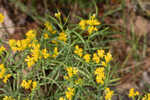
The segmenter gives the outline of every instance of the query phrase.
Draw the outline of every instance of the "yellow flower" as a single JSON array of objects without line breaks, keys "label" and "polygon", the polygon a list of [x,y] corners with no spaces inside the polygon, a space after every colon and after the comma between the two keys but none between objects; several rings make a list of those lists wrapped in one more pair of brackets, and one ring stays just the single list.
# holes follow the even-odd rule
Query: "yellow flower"
[{"label": "yellow flower", "polygon": [[34,30],[29,30],[26,34],[26,38],[30,40],[34,40],[36,37],[36,31]]},{"label": "yellow flower", "polygon": [[37,83],[38,82],[34,81],[32,83],[32,89],[35,89],[37,87]]},{"label": "yellow flower", "polygon": [[112,91],[108,88],[106,88],[105,91],[105,100],[111,100],[112,97],[114,93],[114,91]]},{"label": "yellow flower", "polygon": [[70,78],[68,76],[64,76],[64,79],[68,80]]},{"label": "yellow flower", "polygon": [[33,49],[31,49],[31,56],[33,57],[31,57],[35,63],[36,61],[37,63],[38,59],[41,59],[40,50],[40,44],[34,44],[32,45]]},{"label": "yellow flower", "polygon": [[150,93],[146,94],[145,95],[142,99],[143,100],[150,100]]},{"label": "yellow flower", "polygon": [[2,52],[6,50],[4,46],[1,46],[0,49],[0,54],[1,56]]},{"label": "yellow flower", "polygon": [[9,40],[9,44],[10,48],[14,51],[17,51],[17,47],[16,44],[17,46],[17,41],[13,39],[11,39]]},{"label": "yellow flower", "polygon": [[46,48],[42,50],[42,54],[45,59],[49,57],[50,56],[47,52]]},{"label": "yellow flower", "polygon": [[92,26],[100,25],[101,24],[96,18],[95,20],[96,15],[94,13],[91,17],[90,15],[90,19],[88,20],[87,21],[88,24]]},{"label": "yellow flower", "polygon": [[104,56],[105,51],[103,50],[97,50],[97,53],[100,58],[103,58]]},{"label": "yellow flower", "polygon": [[[27,80],[29,81],[23,80],[21,84],[22,87],[26,89],[32,89],[31,83],[32,85],[32,80]],[[35,82],[34,85],[36,86]],[[34,86],[34,88],[35,88],[35,87]]]},{"label": "yellow flower", "polygon": [[55,59],[58,55],[58,48],[56,47],[54,49],[53,56]]},{"label": "yellow flower", "polygon": [[28,86],[26,80],[23,80],[21,84],[22,87],[26,89],[29,89],[30,88],[29,85]]},{"label": "yellow flower", "polygon": [[26,49],[27,48],[30,41],[29,39],[17,40],[12,39],[10,40],[9,41],[9,45],[13,51],[22,51]]},{"label": "yellow flower", "polygon": [[106,62],[102,61],[102,64],[105,68],[107,66]]},{"label": "yellow flower", "polygon": [[67,40],[67,34],[63,32],[61,32],[58,37],[58,40],[66,42]]},{"label": "yellow flower", "polygon": [[55,17],[59,19],[60,19],[61,14],[62,13],[58,12],[56,14],[55,12]]},{"label": "yellow flower", "polygon": [[92,26],[94,25],[94,26],[102,24],[97,20],[95,19],[89,19],[91,20],[87,20],[87,23]]},{"label": "yellow flower", "polygon": [[49,37],[47,33],[44,34],[44,39],[48,39]]},{"label": "yellow flower", "polygon": [[4,64],[0,64],[0,79],[2,79],[3,78],[6,71],[5,66],[4,68]]},{"label": "yellow flower", "polygon": [[10,96],[6,96],[2,99],[5,100],[16,100],[12,97]]},{"label": "yellow flower", "polygon": [[110,62],[112,60],[112,56],[111,53],[108,52],[105,56],[105,60],[106,64]]},{"label": "yellow flower", "polygon": [[65,91],[66,97],[68,100],[72,100],[72,98],[74,95],[74,88],[67,88],[67,89],[66,93]]},{"label": "yellow flower", "polygon": [[29,100],[29,98],[24,99],[27,100]]},{"label": "yellow flower", "polygon": [[104,83],[105,76],[104,69],[103,67],[99,67],[98,69],[97,67],[94,73],[96,76],[96,82],[99,84],[103,85]]},{"label": "yellow flower", "polygon": [[0,14],[0,23],[3,23],[4,19],[4,16],[1,12]]},{"label": "yellow flower", "polygon": [[138,91],[134,91],[134,88],[131,88],[129,91],[128,97],[129,95],[130,98],[134,98],[134,97],[139,95],[139,92]]},{"label": "yellow flower", "polygon": [[86,20],[81,20],[79,23],[79,25],[83,31],[84,29],[85,31],[87,22]]},{"label": "yellow flower", "polygon": [[25,60],[27,63],[28,68],[32,67],[35,63],[34,58],[29,56],[27,56],[27,58]]},{"label": "yellow flower", "polygon": [[73,77],[73,75],[76,75],[78,71],[77,68],[73,67],[67,67],[66,70],[68,74],[68,77],[66,76],[65,78],[68,79],[69,76],[69,78]]},{"label": "yellow flower", "polygon": [[60,97],[59,100],[66,100],[62,97]]},{"label": "yellow flower", "polygon": [[11,76],[11,74],[8,74],[4,77],[3,82],[6,83],[7,83],[8,78],[12,77]]},{"label": "yellow flower", "polygon": [[76,45],[75,48],[74,53],[81,57],[82,57],[83,53],[82,55],[83,50],[81,47],[80,49],[78,45]]},{"label": "yellow flower", "polygon": [[75,80],[75,84],[77,85],[81,85],[82,83],[82,79],[80,78],[77,80]]},{"label": "yellow flower", "polygon": [[92,57],[93,61],[94,61],[98,64],[100,61],[100,59],[96,53],[94,53],[93,55],[93,59]]},{"label": "yellow flower", "polygon": [[87,63],[90,61],[90,54],[85,54],[83,57]]},{"label": "yellow flower", "polygon": [[57,31],[53,30],[52,24],[50,22],[46,21],[45,24],[44,24],[48,31],[50,31],[50,33],[55,34],[56,32]]},{"label": "yellow flower", "polygon": [[47,29],[51,32],[53,31],[53,28],[50,22],[46,21],[45,24],[44,24]]},{"label": "yellow flower", "polygon": [[51,42],[57,45],[58,44],[56,40],[52,40]]},{"label": "yellow flower", "polygon": [[88,29],[88,33],[90,34],[94,32],[94,31],[98,31],[98,29],[94,26],[89,26]]}]

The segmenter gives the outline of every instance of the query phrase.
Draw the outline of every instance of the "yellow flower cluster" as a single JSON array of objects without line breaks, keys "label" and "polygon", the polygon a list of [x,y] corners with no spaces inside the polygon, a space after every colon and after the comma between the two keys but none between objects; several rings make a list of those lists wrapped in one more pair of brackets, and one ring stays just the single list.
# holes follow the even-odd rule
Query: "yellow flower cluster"
[{"label": "yellow flower cluster", "polygon": [[11,74],[6,74],[6,67],[5,69],[4,64],[0,64],[0,79],[3,79],[3,82],[6,83],[7,83],[7,81],[11,76]]},{"label": "yellow flower cluster", "polygon": [[74,88],[67,88],[67,89],[66,93],[65,91],[66,97],[68,100],[72,100],[73,95],[74,97],[74,92],[75,92]]},{"label": "yellow flower cluster", "polygon": [[23,80],[21,84],[22,87],[26,89],[29,89],[34,90],[37,86],[37,82],[36,81],[28,80],[29,81]]},{"label": "yellow flower cluster", "polygon": [[94,13],[91,17],[90,15],[90,18],[87,20],[81,20],[79,23],[79,25],[83,31],[84,30],[87,28],[88,33],[90,34],[94,32],[94,31],[98,31],[98,28],[97,30],[96,26],[102,24],[94,17],[96,17]]},{"label": "yellow flower cluster", "polygon": [[92,60],[98,64],[100,61],[100,59],[96,53],[94,53],[93,56]]},{"label": "yellow flower cluster", "polygon": [[55,34],[56,32],[56,30],[54,30],[51,23],[47,21],[46,20],[45,24],[44,24],[46,28],[50,33]]},{"label": "yellow flower cluster", "polygon": [[73,95],[74,97],[75,89],[74,88],[70,88],[68,87],[66,92],[65,93],[66,97],[60,97],[59,100],[67,100],[65,99],[69,100],[72,100]]},{"label": "yellow flower cluster", "polygon": [[80,49],[78,45],[76,45],[75,48],[74,53],[81,57],[82,57],[83,53],[83,49],[81,47]]},{"label": "yellow flower cluster", "polygon": [[40,52],[40,44],[33,44],[32,46],[33,48],[31,50],[31,55],[28,55],[25,59],[25,60],[27,63],[28,68],[32,67],[38,60],[40,57],[41,59]]},{"label": "yellow flower cluster", "polygon": [[96,76],[96,82],[99,84],[103,85],[104,84],[105,76],[105,71],[104,73],[105,69],[103,67],[99,67],[98,69],[97,67],[94,73]]},{"label": "yellow flower cluster", "polygon": [[83,56],[83,60],[84,58],[85,62],[89,63],[87,62],[90,62],[90,58],[91,60],[90,56],[92,55],[88,54],[86,54]]},{"label": "yellow flower cluster", "polygon": [[[112,60],[112,56],[110,52],[109,52],[105,54],[105,51],[100,49],[96,51],[98,52],[96,53],[94,53],[92,59],[92,60],[98,64],[99,62],[100,64],[100,61],[102,62],[101,63],[103,66],[107,66],[108,63]],[[81,47],[80,49],[78,45],[76,45],[75,48],[74,53],[81,57],[82,57],[83,53],[83,49]],[[91,55],[87,53],[87,54],[84,55],[83,58],[85,61],[86,62],[88,62],[86,63],[90,62],[91,58]],[[103,60],[104,58],[104,61],[102,61],[101,60]]]},{"label": "yellow flower cluster", "polygon": [[29,42],[27,39],[23,40],[18,40],[13,39],[9,40],[9,45],[13,51],[24,51],[22,50],[26,49],[27,45]]},{"label": "yellow flower cluster", "polygon": [[[64,42],[65,44],[67,40],[67,34],[63,31],[61,32],[60,32],[58,37],[56,38],[59,40]],[[51,23],[47,21],[48,22],[44,22],[46,23],[44,24],[47,30],[51,32],[49,33],[55,34],[56,32],[56,30],[54,30]],[[44,39],[47,39],[49,37],[47,33],[44,34]],[[55,14],[58,18],[60,18],[60,14],[61,16],[60,12]],[[57,41],[56,40],[52,40],[51,42],[57,44]]]},{"label": "yellow flower cluster", "polygon": [[53,56],[55,59],[58,55],[58,49],[59,48],[55,47],[53,53],[52,57]]},{"label": "yellow flower cluster", "polygon": [[9,45],[13,51],[22,51],[26,49],[26,48],[30,46],[29,44],[33,42],[36,38],[36,34],[35,30],[29,30],[26,34],[26,39],[19,40],[11,39],[9,41]]},{"label": "yellow flower cluster", "polygon": [[12,97],[10,96],[6,96],[2,99],[5,100],[16,100]]},{"label": "yellow flower cluster", "polygon": [[34,41],[32,40],[36,39],[36,33],[37,35],[36,31],[31,29],[32,30],[29,30],[26,34],[26,39],[30,40],[28,41]]},{"label": "yellow flower cluster", "polygon": [[60,34],[59,32],[58,40],[63,41],[65,44],[67,40],[67,34],[65,32],[61,32]]},{"label": "yellow flower cluster", "polygon": [[3,23],[4,19],[4,16],[1,12],[0,14],[0,23]]},{"label": "yellow flower cluster", "polygon": [[48,39],[49,37],[50,36],[46,33],[44,33],[44,39]]},{"label": "yellow flower cluster", "polygon": [[66,79],[68,79],[73,77],[73,76],[77,74],[78,70],[77,68],[73,67],[67,67],[66,70],[68,75],[63,77]]},{"label": "yellow flower cluster", "polygon": [[59,100],[65,100],[64,97],[60,97]]},{"label": "yellow flower cluster", "polygon": [[58,12],[56,14],[55,12],[55,17],[59,19],[60,19],[61,14],[62,13]]},{"label": "yellow flower cluster", "polygon": [[94,53],[93,56],[92,60],[98,64],[100,61],[101,58],[102,60],[105,55],[105,51],[100,49],[101,50],[97,50],[97,53]]},{"label": "yellow flower cluster", "polygon": [[114,91],[112,91],[108,88],[106,88],[105,91],[105,100],[111,100],[112,97],[114,93]]},{"label": "yellow flower cluster", "polygon": [[50,56],[48,52],[47,54],[47,49],[45,48],[46,49],[42,49],[42,55],[45,59],[49,57]]},{"label": "yellow flower cluster", "polygon": [[139,95],[139,92],[138,91],[134,91],[134,88],[131,88],[129,91],[128,97],[129,95],[130,98],[134,98],[134,97]]},{"label": "yellow flower cluster", "polygon": [[142,99],[143,100],[150,100],[150,93],[149,93],[145,95]]},{"label": "yellow flower cluster", "polygon": [[32,53],[26,57],[25,60],[27,63],[28,68],[32,67],[37,61],[43,57],[45,59],[49,57],[50,55],[51,54],[47,53],[47,49],[46,48],[41,50],[40,49],[40,44],[39,44],[37,39],[36,41],[36,34],[34,30],[30,30],[30,31],[26,33],[27,38],[24,40],[29,40],[30,42],[30,44],[28,44],[28,47],[31,48],[30,52]]},{"label": "yellow flower cluster", "polygon": [[4,46],[1,46],[0,49],[0,54],[1,56],[2,52],[6,50]]},{"label": "yellow flower cluster", "polygon": [[25,60],[27,62],[28,68],[32,67],[37,61],[43,57],[45,59],[49,57],[50,56],[49,52],[48,54],[46,48],[41,50],[40,49],[40,44],[35,44],[33,43],[32,45],[31,54],[26,57]]}]

